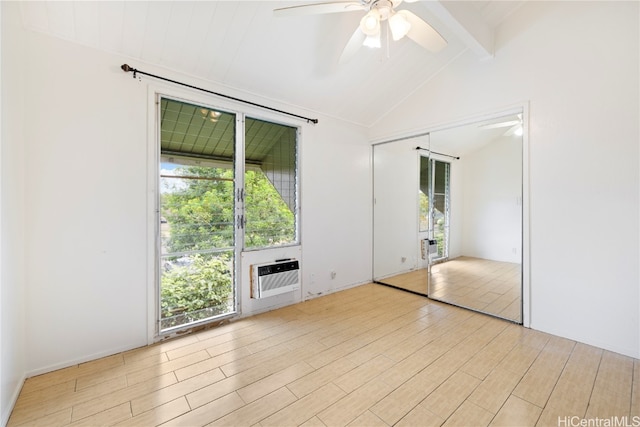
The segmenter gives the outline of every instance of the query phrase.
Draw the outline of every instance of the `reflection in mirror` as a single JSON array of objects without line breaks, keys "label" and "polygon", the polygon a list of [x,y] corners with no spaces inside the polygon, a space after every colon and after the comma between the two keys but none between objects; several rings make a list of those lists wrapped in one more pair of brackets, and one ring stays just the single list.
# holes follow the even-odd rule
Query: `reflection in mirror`
[{"label": "reflection in mirror", "polygon": [[427,231],[419,231],[418,204],[426,202],[418,200],[418,194],[420,163],[417,146],[428,147],[428,135],[389,143],[376,145],[373,149],[374,222],[374,267],[373,276],[375,281],[427,296],[427,260],[422,258],[419,239],[427,237]]},{"label": "reflection in mirror", "polygon": [[374,280],[449,303],[472,309],[520,323],[522,319],[521,277],[522,241],[522,114],[512,114],[435,132],[423,136],[374,146]]},{"label": "reflection in mirror", "polygon": [[420,209],[419,223],[421,232],[426,232],[433,249],[428,252],[431,263],[444,261],[448,258],[449,248],[449,229],[450,217],[449,213],[450,193],[450,163],[430,157],[434,153],[428,152],[426,156],[422,154],[420,158],[420,174],[419,203]]}]

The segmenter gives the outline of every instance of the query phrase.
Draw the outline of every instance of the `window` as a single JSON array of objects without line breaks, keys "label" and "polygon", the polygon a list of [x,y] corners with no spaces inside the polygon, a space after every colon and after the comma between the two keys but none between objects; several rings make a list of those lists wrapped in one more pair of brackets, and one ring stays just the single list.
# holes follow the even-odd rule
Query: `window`
[{"label": "window", "polygon": [[245,121],[245,235],[244,248],[251,249],[286,245],[298,243],[297,222],[297,129],[291,127],[250,118]]},{"label": "window", "polygon": [[[240,250],[257,249],[298,243],[297,150],[297,128],[251,118],[240,119],[244,116],[167,98],[160,98],[159,237],[158,332],[163,333],[237,313],[236,268]],[[244,163],[244,176],[238,171]]]}]

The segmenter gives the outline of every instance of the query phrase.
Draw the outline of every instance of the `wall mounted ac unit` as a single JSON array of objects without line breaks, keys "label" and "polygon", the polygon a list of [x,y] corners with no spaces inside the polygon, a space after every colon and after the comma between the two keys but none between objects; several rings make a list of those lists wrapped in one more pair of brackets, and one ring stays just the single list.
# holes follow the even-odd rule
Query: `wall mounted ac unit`
[{"label": "wall mounted ac unit", "polygon": [[437,241],[432,239],[421,239],[421,256],[424,261],[429,257],[433,257],[438,255]]},{"label": "wall mounted ac unit", "polygon": [[273,263],[252,265],[251,268],[251,298],[260,299],[293,291],[299,289],[300,285],[299,262],[296,260],[287,260],[285,261],[277,261]]}]

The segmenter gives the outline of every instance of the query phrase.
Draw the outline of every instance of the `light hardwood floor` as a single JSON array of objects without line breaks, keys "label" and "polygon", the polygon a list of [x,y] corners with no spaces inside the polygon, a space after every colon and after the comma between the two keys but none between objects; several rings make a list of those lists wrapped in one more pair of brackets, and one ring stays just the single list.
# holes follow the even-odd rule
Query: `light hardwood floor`
[{"label": "light hardwood floor", "polygon": [[632,358],[518,326],[513,323],[441,303],[385,286],[369,284],[245,319],[163,343],[123,353],[27,379],[11,417],[8,426],[96,426],[100,425],[175,426],[223,425],[252,426],[320,426],[324,425],[383,426],[558,425],[558,416],[569,426],[571,416],[587,419],[640,416],[640,361]]}]

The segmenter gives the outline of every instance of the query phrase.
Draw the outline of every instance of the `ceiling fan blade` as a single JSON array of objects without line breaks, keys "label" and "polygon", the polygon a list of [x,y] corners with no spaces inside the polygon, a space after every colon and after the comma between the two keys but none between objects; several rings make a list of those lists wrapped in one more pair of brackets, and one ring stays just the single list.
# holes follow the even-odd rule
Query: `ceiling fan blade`
[{"label": "ceiling fan blade", "polygon": [[[513,126],[504,133],[504,136],[510,136],[514,134],[519,131],[520,128],[521,130],[521,124],[519,123]],[[520,134],[517,135],[521,135],[521,132]]]},{"label": "ceiling fan blade", "polygon": [[507,121],[495,123],[491,123],[483,125],[477,126],[483,129],[493,129],[497,128],[506,127],[517,125],[518,125],[522,122],[519,120],[510,120],[512,121]]},{"label": "ceiling fan blade", "polygon": [[281,17],[320,14],[335,13],[355,11],[363,11],[363,6],[361,3],[352,1],[335,1],[333,2],[329,2],[310,4],[299,5],[275,9],[274,10],[274,16]]},{"label": "ceiling fan blade", "polygon": [[403,15],[411,25],[411,27],[407,35],[410,39],[417,43],[426,49],[433,52],[437,52],[444,48],[447,44],[446,40],[430,25],[413,13],[407,10],[399,10],[398,13]]},{"label": "ceiling fan blade", "polygon": [[344,48],[342,53],[339,59],[339,63],[342,64],[347,62],[355,55],[362,45],[366,37],[366,36],[358,26],[348,42]]}]

